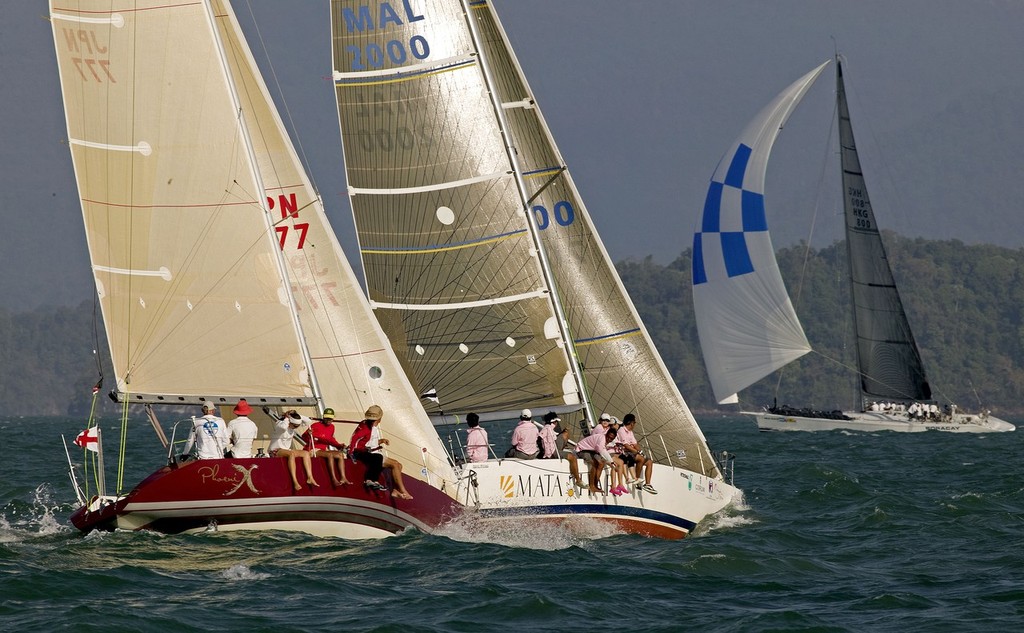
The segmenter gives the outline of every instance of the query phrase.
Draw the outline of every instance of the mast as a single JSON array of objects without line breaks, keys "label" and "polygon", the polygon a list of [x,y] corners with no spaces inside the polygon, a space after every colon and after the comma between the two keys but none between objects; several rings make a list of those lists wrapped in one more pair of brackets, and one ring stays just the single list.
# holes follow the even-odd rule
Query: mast
[{"label": "mast", "polygon": [[932,400],[931,391],[921,357],[894,278],[867,189],[853,133],[842,70],[837,55],[837,105],[845,231],[850,279],[851,306],[853,310],[862,406],[867,399],[927,402]]},{"label": "mast", "polygon": [[489,97],[497,119],[505,151],[512,167],[517,188],[523,211],[527,217],[527,225],[532,242],[539,258],[543,277],[556,318],[568,361],[586,417],[592,424],[597,420],[592,409],[573,340],[568,330],[568,324],[550,268],[549,262],[539,234],[536,219],[530,211],[529,199],[515,148],[513,147],[502,105],[499,101],[499,95],[496,89],[487,57],[484,53],[480,35],[467,0],[460,0],[480,64]]},{"label": "mast", "polygon": [[[854,259],[852,240],[848,220],[844,218],[844,233],[846,238],[847,274],[850,290],[849,310],[851,315],[854,338],[854,350],[856,366],[858,371],[857,380],[859,398],[855,405],[862,411],[866,409],[867,398],[866,381],[867,377],[865,373],[859,341],[860,341],[856,301],[853,290],[855,282],[853,273]],[[843,124],[844,111],[848,115],[848,111],[845,101],[845,86],[843,78],[841,61],[837,51],[835,55],[836,71],[836,101],[837,133],[839,137],[840,169],[840,184],[843,189],[844,217],[846,213],[847,199],[845,180],[847,168],[845,154],[847,150],[843,143]],[[847,115],[846,125],[851,124]],[[851,143],[851,150],[855,150],[855,146]]]},{"label": "mast", "polygon": [[[216,19],[209,0],[204,0],[203,4],[219,57],[220,65],[226,79],[231,99],[234,105],[240,130],[243,138],[251,172],[257,186],[259,199],[268,235],[273,235],[274,224],[267,201],[266,191],[250,133],[227,58],[223,42],[216,24]],[[298,341],[312,391],[319,410],[323,410],[324,404],[309,350],[295,307],[296,302],[292,292],[291,284],[283,254],[283,249],[274,247],[275,261],[288,303],[292,323]]]}]

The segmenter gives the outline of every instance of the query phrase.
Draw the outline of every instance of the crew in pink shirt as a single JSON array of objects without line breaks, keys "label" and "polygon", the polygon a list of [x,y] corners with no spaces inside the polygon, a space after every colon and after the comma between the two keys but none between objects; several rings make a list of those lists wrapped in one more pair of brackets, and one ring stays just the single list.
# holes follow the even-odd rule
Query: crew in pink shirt
[{"label": "crew in pink shirt", "polygon": [[524,409],[521,414],[519,423],[515,428],[512,437],[511,442],[514,449],[514,457],[522,459],[535,459],[539,453],[538,440],[539,434],[538,430],[532,421],[532,412],[528,409]]}]

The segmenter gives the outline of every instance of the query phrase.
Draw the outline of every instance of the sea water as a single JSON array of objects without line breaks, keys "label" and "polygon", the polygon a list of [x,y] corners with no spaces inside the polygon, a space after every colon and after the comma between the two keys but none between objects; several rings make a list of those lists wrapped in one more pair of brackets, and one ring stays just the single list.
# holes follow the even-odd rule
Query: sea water
[{"label": "sea water", "polygon": [[[209,533],[170,536],[144,532],[80,533],[67,523],[75,504],[60,437],[71,440],[84,425],[80,419],[0,419],[6,443],[0,480],[0,630],[5,631],[492,631],[569,631],[611,627],[614,631],[1024,631],[1024,432],[984,435],[871,433],[759,433],[749,418],[713,418],[700,421],[713,448],[736,454],[736,482],[745,495],[735,506],[703,522],[687,540],[667,541],[609,534],[606,538],[584,539],[559,528],[524,523],[483,530],[470,523],[456,523],[433,535],[411,531],[384,540],[348,541],[285,533]],[[147,422],[129,424],[128,488],[164,460]],[[109,481],[116,465],[117,422],[105,426]]]}]

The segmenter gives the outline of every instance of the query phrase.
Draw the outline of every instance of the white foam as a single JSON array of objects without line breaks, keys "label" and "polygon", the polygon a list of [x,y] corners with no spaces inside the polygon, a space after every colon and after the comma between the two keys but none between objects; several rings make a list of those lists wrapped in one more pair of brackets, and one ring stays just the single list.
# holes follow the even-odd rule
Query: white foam
[{"label": "white foam", "polygon": [[237,564],[221,572],[220,576],[227,580],[262,580],[270,577],[270,574],[261,572],[254,572],[247,566],[243,564]]},{"label": "white foam", "polygon": [[534,517],[527,519],[516,517],[483,519],[477,516],[465,515],[441,527],[436,534],[461,542],[494,544],[515,548],[542,550],[559,550],[574,547],[586,547],[589,541],[620,535],[620,531],[613,525],[601,520],[583,516],[547,521],[539,521]]}]

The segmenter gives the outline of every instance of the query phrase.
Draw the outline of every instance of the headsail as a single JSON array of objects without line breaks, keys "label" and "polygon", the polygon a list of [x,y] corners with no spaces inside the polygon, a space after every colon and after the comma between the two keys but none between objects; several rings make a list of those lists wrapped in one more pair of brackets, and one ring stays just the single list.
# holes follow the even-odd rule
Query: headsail
[{"label": "headsail", "polygon": [[496,15],[489,3],[473,3],[473,16],[480,28],[482,55],[488,62],[503,109],[508,132],[515,148],[516,167],[524,176],[531,213],[536,221],[580,365],[590,402],[596,412],[607,411],[619,417],[631,412],[637,415],[639,433],[647,437],[645,449],[663,463],[679,464],[691,470],[707,474],[717,472],[701,431],[663,362],[626,291],[588,213]]},{"label": "headsail", "polygon": [[779,272],[765,216],[764,183],[767,162],[775,139],[793,110],[829,62],[825,62],[790,85],[755,117],[721,160],[711,180],[700,225],[694,236],[692,280],[696,319],[704,360],[716,399],[720,402],[734,401],[737,392],[811,351]]},{"label": "headsail", "polygon": [[901,301],[884,248],[868,195],[852,131],[841,61],[837,60],[837,94],[846,236],[851,279],[857,354],[862,395],[866,399],[912,401],[922,402],[931,400],[931,392],[920,355]]},{"label": "headsail", "polygon": [[283,252],[297,310],[324,404],[334,409],[338,420],[360,420],[370,404],[380,405],[385,411],[391,453],[410,466],[421,463],[437,474],[450,472],[446,451],[371,311],[327,218],[324,208],[296,154],[228,1],[213,0],[217,23],[249,129],[268,203],[276,221],[274,228],[279,247]]},{"label": "headsail", "polygon": [[573,405],[580,399],[512,165],[462,1],[383,3],[373,9],[353,0],[331,0],[336,89],[350,195],[371,304],[414,386],[420,391],[435,390],[437,400],[422,400],[429,412],[503,411]]},{"label": "headsail", "polygon": [[297,322],[293,316],[275,237],[263,205],[263,196],[216,37],[213,17],[206,3],[173,3],[145,0],[129,3],[70,0],[50,8],[69,137],[92,263],[119,392],[130,399],[190,402],[201,396],[269,396],[293,399],[313,396]]}]

